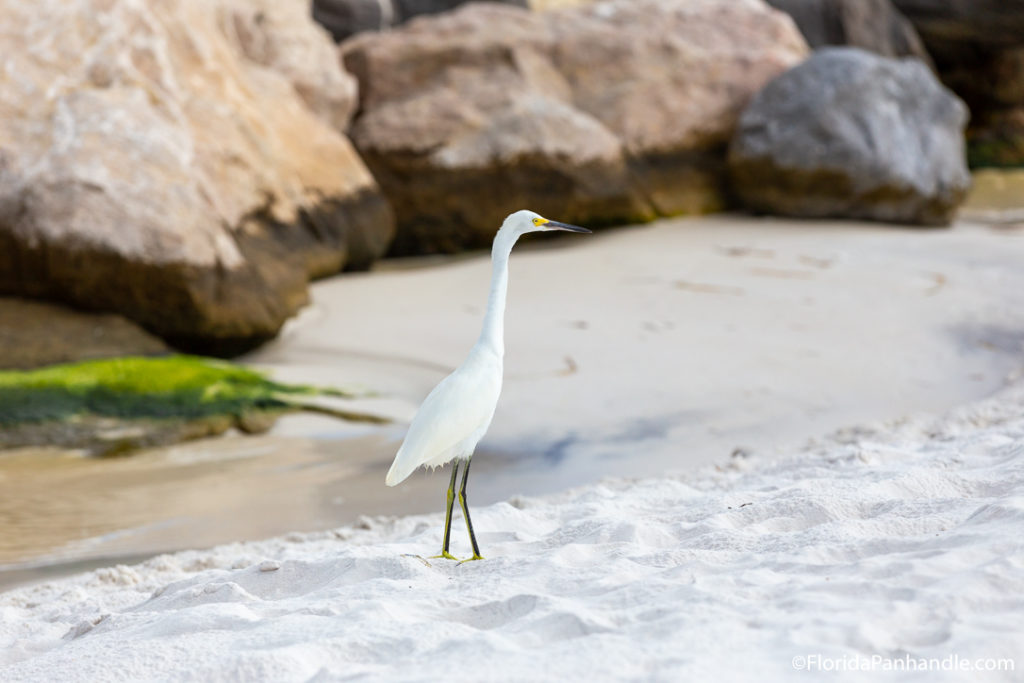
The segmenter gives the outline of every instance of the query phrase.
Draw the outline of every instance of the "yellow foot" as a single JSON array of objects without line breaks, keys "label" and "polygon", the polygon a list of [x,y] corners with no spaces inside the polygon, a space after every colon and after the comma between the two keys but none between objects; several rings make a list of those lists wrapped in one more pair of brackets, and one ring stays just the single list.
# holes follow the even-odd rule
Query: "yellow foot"
[{"label": "yellow foot", "polygon": [[460,565],[465,563],[468,562],[486,559],[481,556],[476,554],[475,553],[472,557],[465,560],[460,561],[458,564]]},{"label": "yellow foot", "polygon": [[438,555],[432,556],[428,559],[446,559],[453,560],[457,561],[458,559],[446,551],[442,551],[442,553]]}]

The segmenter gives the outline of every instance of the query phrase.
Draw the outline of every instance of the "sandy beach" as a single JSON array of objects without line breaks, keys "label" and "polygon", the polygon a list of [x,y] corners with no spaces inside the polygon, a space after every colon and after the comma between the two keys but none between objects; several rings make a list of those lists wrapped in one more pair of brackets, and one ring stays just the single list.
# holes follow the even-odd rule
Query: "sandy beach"
[{"label": "sandy beach", "polygon": [[[543,495],[613,477],[680,475],[746,458],[772,458],[839,428],[917,413],[937,413],[996,392],[1019,370],[1024,353],[1024,234],[1014,226],[962,222],[950,230],[914,230],[875,225],[718,216],[619,229],[590,236],[528,242],[513,254],[507,330],[506,383],[491,432],[479,447],[470,488],[473,504],[485,505],[517,495]],[[405,424],[429,389],[462,359],[477,334],[490,266],[486,253],[455,258],[388,261],[372,272],[335,278],[315,284],[312,303],[274,343],[245,359],[286,381],[365,386],[379,395],[358,405],[397,419],[385,428],[346,424],[323,417],[288,417],[264,437],[234,436],[142,452],[129,459],[95,461],[66,453],[33,451],[5,455],[4,477],[17,483],[0,503],[9,532],[0,544],[0,585],[7,586],[177,550],[351,524],[361,516],[425,513],[440,509],[447,474],[418,473],[396,490],[381,485]]]},{"label": "sandy beach", "polygon": [[[807,672],[849,682],[896,672],[893,680],[1019,681],[1024,583],[1024,546],[1019,531],[1024,519],[1024,385],[1018,384],[989,399],[938,416],[867,425],[774,460],[740,458],[727,467],[704,467],[685,475],[632,480],[610,480],[544,498],[518,497],[476,511],[480,540],[489,559],[464,565],[421,557],[436,548],[440,515],[368,518],[353,527],[161,556],[134,566],[117,566],[0,595],[0,673],[9,681],[68,680],[437,680],[459,670],[476,680],[790,680]],[[464,554],[467,544],[458,534],[453,550]]]}]

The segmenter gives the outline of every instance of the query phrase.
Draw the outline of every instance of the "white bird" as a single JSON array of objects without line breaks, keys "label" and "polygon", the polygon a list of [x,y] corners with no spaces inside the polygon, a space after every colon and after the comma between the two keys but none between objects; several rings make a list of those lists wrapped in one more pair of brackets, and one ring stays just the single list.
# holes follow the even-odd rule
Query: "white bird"
[{"label": "white bird", "polygon": [[441,554],[435,557],[455,559],[449,552],[450,532],[457,474],[461,461],[465,466],[458,497],[473,549],[472,561],[482,559],[474,533],[466,501],[466,487],[470,461],[476,446],[490,426],[502,387],[504,346],[504,317],[508,280],[508,261],[512,248],[520,236],[529,232],[558,230],[587,233],[591,230],[543,218],[533,211],[521,210],[508,216],[495,236],[492,249],[493,271],[487,307],[480,336],[464,362],[432,390],[418,410],[404,440],[386,477],[386,485],[398,485],[420,466],[438,467],[454,461],[447,497],[446,517]]}]

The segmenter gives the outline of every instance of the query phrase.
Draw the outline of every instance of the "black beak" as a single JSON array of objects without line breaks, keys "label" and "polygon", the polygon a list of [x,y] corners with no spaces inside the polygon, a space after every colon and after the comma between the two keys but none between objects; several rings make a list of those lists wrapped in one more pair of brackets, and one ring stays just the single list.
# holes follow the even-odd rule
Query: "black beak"
[{"label": "black beak", "polygon": [[588,229],[556,221],[549,221],[543,226],[552,229],[581,233],[591,233],[592,231]]}]

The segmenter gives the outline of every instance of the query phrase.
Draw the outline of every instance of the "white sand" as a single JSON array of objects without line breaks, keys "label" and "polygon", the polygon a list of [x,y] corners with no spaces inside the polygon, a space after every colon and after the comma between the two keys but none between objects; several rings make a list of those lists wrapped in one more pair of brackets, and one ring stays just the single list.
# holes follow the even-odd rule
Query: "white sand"
[{"label": "white sand", "polygon": [[[476,510],[475,521],[487,561],[459,565],[410,557],[436,550],[441,516],[368,519],[356,527],[158,557],[135,567],[121,566],[0,595],[0,679],[7,681],[194,680],[282,681],[333,680],[794,680],[793,661],[832,666],[907,666],[907,658],[958,662],[957,666],[1009,666],[982,658],[1014,659],[1015,671],[973,673],[931,670],[879,680],[1022,680],[1024,660],[1024,386],[938,419],[922,419],[860,429],[777,461],[736,459],[733,468],[708,468],[680,478],[610,481],[546,499],[519,499]],[[864,671],[850,670],[831,680],[867,680]],[[455,551],[465,554],[467,542],[457,525]]]}]

